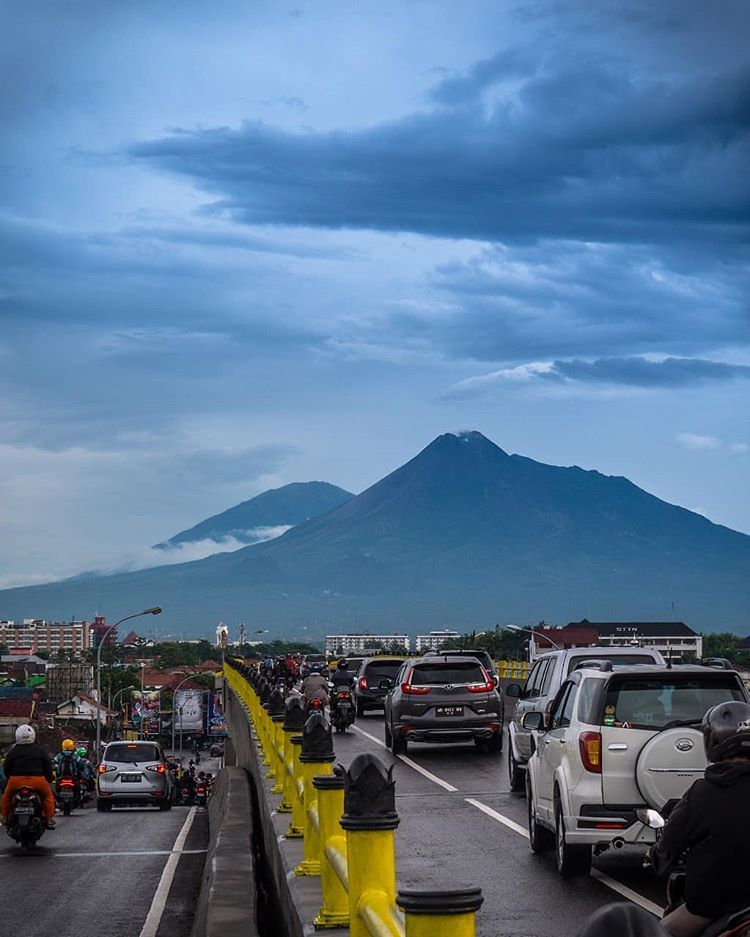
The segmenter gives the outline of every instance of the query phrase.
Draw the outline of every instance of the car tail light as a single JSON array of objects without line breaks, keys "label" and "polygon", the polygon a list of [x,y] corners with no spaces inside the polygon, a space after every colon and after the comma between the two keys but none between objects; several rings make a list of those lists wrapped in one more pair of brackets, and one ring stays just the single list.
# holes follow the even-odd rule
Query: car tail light
[{"label": "car tail light", "polygon": [[73,779],[68,778],[64,778],[59,780],[60,786],[67,787],[73,787],[75,783]]},{"label": "car tail light", "polygon": [[349,693],[339,693],[338,695],[340,699],[345,699],[347,700],[351,698]]},{"label": "car tail light", "polygon": [[601,758],[602,744],[601,734],[597,732],[582,732],[579,737],[579,747],[582,761],[586,770],[593,773],[601,774],[602,770]]},{"label": "car tail light", "polygon": [[626,828],[626,823],[620,822],[598,823],[600,822],[594,824],[595,829],[610,830],[618,830]]},{"label": "car tail light", "polygon": [[482,673],[485,678],[485,682],[482,684],[467,685],[466,689],[472,693],[485,693],[492,692],[495,688],[495,683],[490,675],[482,667]]},{"label": "car tail light", "polygon": [[368,688],[368,683],[366,677],[360,677],[358,683],[359,687],[363,690],[367,690]]},{"label": "car tail light", "polygon": [[97,770],[101,774],[117,770],[114,765],[108,765],[103,763],[98,766]]},{"label": "car tail light", "polygon": [[155,765],[147,766],[146,770],[163,774],[166,770],[164,765],[160,763]]},{"label": "car tail light", "polygon": [[431,692],[431,686],[413,686],[408,682],[405,683],[401,684],[401,689],[404,694],[409,695],[423,695]]},{"label": "car tail light", "polygon": [[309,704],[309,707],[313,709],[317,709],[321,708],[322,704],[321,700],[317,699],[312,699]]}]

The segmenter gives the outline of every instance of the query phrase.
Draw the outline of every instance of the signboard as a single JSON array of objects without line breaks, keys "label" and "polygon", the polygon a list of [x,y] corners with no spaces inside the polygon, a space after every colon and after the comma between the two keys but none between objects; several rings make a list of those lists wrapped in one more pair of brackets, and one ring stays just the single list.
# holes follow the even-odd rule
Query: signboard
[{"label": "signboard", "polygon": [[208,709],[207,732],[209,736],[223,737],[228,735],[227,730],[222,698],[220,692],[214,690],[209,693],[208,702]]},{"label": "signboard", "polygon": [[184,689],[176,692],[173,706],[176,731],[190,733],[201,733],[203,729],[203,689]]},{"label": "signboard", "polygon": [[161,706],[160,691],[145,691],[133,690],[132,695],[132,707],[131,724],[145,736],[160,734],[160,710]]}]

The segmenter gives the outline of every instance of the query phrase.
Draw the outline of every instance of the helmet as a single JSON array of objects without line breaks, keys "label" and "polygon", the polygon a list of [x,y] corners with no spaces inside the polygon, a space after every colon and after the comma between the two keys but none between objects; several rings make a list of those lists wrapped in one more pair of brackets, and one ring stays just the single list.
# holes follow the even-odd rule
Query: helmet
[{"label": "helmet", "polygon": [[76,746],[74,741],[70,739],[65,739],[62,743],[62,751],[66,752],[71,752],[75,751]]},{"label": "helmet", "polygon": [[31,744],[35,742],[36,736],[35,731],[31,725],[25,724],[17,727],[15,734],[16,743],[21,744]]},{"label": "helmet", "polygon": [[88,754],[87,749],[83,747],[79,747],[76,751],[77,755],[82,758],[86,758]]},{"label": "helmet", "polygon": [[347,660],[343,658],[339,660],[338,665],[337,664],[339,670],[347,670],[348,668],[348,664]]},{"label": "helmet", "polygon": [[718,762],[735,755],[744,755],[750,758],[750,704],[738,701],[729,701],[713,707],[704,716],[701,727],[703,733],[706,755],[709,762]]}]

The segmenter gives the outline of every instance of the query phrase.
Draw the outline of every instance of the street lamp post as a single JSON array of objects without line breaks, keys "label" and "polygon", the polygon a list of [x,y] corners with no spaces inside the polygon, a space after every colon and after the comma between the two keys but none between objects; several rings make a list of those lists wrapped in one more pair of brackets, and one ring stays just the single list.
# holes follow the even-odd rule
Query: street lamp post
[{"label": "street lamp post", "polygon": [[128,620],[150,614],[156,615],[161,613],[161,607],[155,606],[134,614],[123,617],[111,625],[102,636],[97,647],[96,672],[96,760],[98,765],[101,757],[101,652],[106,640],[112,631],[119,625]]},{"label": "street lamp post", "polygon": [[[175,715],[176,709],[175,704],[177,692],[183,684],[193,677],[200,676],[202,672],[195,672],[185,676],[178,684],[173,693],[172,716],[172,754],[175,755]],[[185,707],[180,707],[180,751],[182,751],[182,709]]]},{"label": "street lamp post", "polygon": [[[559,645],[546,635],[532,628],[513,625],[507,625],[505,629],[515,633],[527,633],[547,641],[554,648],[558,650],[561,649]],[[530,646],[529,651],[529,660],[532,661],[532,652]]]}]

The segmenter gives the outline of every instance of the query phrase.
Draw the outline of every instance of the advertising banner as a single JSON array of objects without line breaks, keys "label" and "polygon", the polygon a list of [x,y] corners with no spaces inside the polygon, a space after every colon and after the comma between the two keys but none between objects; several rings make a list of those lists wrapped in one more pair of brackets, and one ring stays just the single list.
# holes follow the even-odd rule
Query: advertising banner
[{"label": "advertising banner", "polygon": [[140,731],[142,725],[142,733],[144,737],[150,735],[158,735],[160,731],[160,712],[161,706],[160,691],[136,691],[132,691],[132,711],[131,722],[134,727]]},{"label": "advertising banner", "polygon": [[227,730],[225,717],[221,695],[219,691],[214,690],[209,693],[208,706],[208,711],[207,732],[209,736],[223,737],[227,735]]},{"label": "advertising banner", "polygon": [[185,689],[176,692],[174,702],[174,714],[176,730],[185,733],[202,733],[203,727],[203,689]]}]

